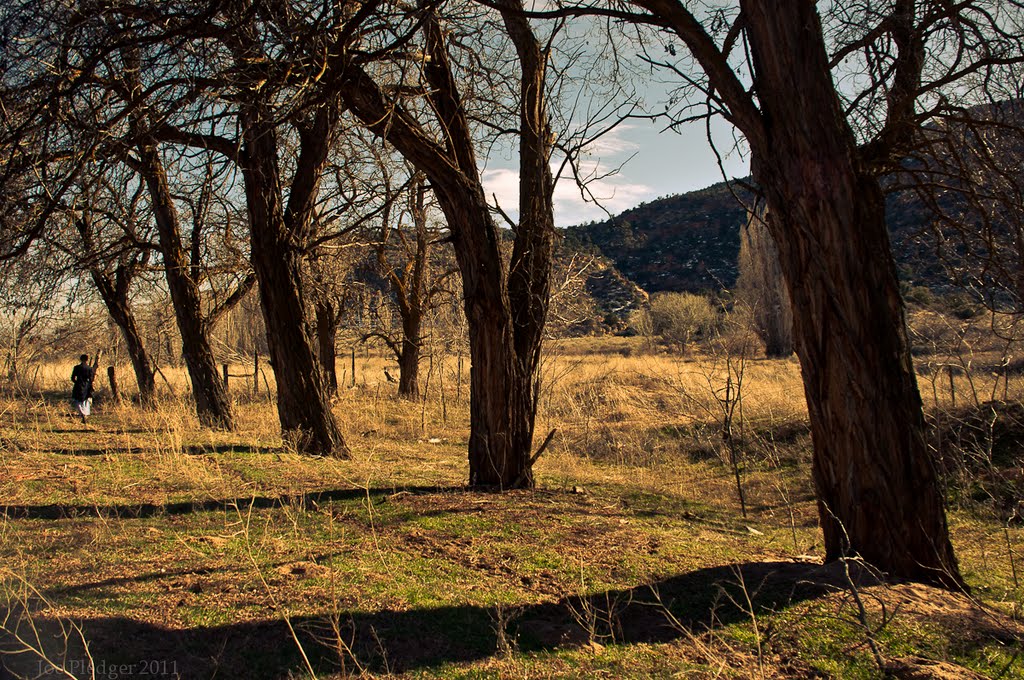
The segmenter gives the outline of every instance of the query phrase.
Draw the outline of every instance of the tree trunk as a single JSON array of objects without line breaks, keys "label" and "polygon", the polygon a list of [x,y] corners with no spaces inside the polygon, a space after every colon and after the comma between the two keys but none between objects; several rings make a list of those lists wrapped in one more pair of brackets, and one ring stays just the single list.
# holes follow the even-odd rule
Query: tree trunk
[{"label": "tree trunk", "polygon": [[208,336],[209,330],[202,312],[202,302],[197,283],[190,277],[191,268],[183,249],[177,212],[172,200],[166,174],[155,144],[143,140],[138,146],[141,173],[146,181],[156,218],[165,273],[182,342],[182,351],[191,380],[198,418],[204,426],[230,430],[235,428],[228,396],[219,374]]},{"label": "tree trunk", "polygon": [[814,444],[813,468],[828,561],[855,554],[894,576],[956,587],[964,586],[951,545],[936,474],[926,443],[922,406],[910,354],[903,307],[885,219],[883,194],[878,180],[859,167],[855,137],[844,120],[829,68],[814,2],[761,3],[750,0],[742,2],[756,72],[755,87],[764,117],[764,148],[753,148],[753,171],[766,194],[773,232],[795,311],[794,331],[808,405]]},{"label": "tree trunk", "polygon": [[[302,255],[298,247],[304,235],[287,224],[281,201],[282,195],[278,162],[277,135],[271,116],[254,105],[241,117],[245,144],[242,164],[251,234],[251,259],[259,284],[260,300],[265,322],[270,361],[277,381],[277,405],[283,436],[301,452],[314,455],[347,456],[348,450],[331,409],[314,355],[312,336],[306,318],[306,304],[302,287]],[[291,213],[293,202],[315,196],[315,165],[304,148],[291,188],[289,207]],[[318,140],[326,146],[326,135]]]},{"label": "tree trunk", "polygon": [[519,222],[515,235],[509,269],[509,306],[513,317],[514,363],[511,391],[514,446],[528,457],[523,471],[522,486],[532,487],[534,482],[530,457],[534,432],[539,388],[538,372],[550,297],[550,279],[554,249],[553,180],[550,164],[554,138],[548,120],[546,93],[547,53],[543,50],[523,12],[522,0],[503,0],[502,16],[507,31],[516,49],[520,64],[520,102],[519,139],[520,169]]},{"label": "tree trunk", "polygon": [[[425,202],[427,189],[422,173],[417,172],[413,178],[410,204],[415,230],[415,250],[412,256],[411,267],[404,267],[404,276],[399,276],[395,268],[389,268],[389,276],[397,301],[397,305],[402,323],[403,336],[399,357],[400,377],[398,395],[413,400],[419,396],[418,373],[419,368],[422,322],[425,309],[430,303],[427,287],[428,253],[430,237],[428,232]],[[382,249],[379,257],[385,256]]]},{"label": "tree trunk", "polygon": [[455,189],[456,199],[451,198],[447,187],[442,188],[435,180],[435,191],[453,234],[459,234],[456,255],[462,273],[464,304],[468,325],[471,363],[470,372],[470,435],[468,451],[470,485],[502,488],[532,487],[533,479],[529,466],[532,431],[532,400],[515,393],[523,384],[515,380],[514,339],[507,287],[502,270],[498,230],[490,216],[482,190],[476,193],[476,206],[467,206],[467,190]]},{"label": "tree trunk", "polygon": [[101,272],[92,271],[92,277],[112,319],[122,332],[133,367],[139,391],[141,405],[148,407],[155,407],[155,374],[134,315],[126,299],[118,299],[113,288]]},{"label": "tree trunk", "polygon": [[509,1],[504,12],[507,29],[518,50],[523,71],[520,120],[521,150],[522,210],[510,267],[507,271],[500,248],[500,236],[486,200],[473,147],[473,135],[447,53],[448,43],[435,13],[424,20],[425,47],[429,58],[424,64],[424,72],[431,85],[430,101],[445,139],[436,145],[406,111],[398,111],[366,73],[355,67],[349,70],[343,93],[347,106],[373,131],[388,140],[427,177],[445,215],[462,278],[464,301],[470,340],[470,396],[469,484],[502,488],[532,488],[531,452],[537,393],[536,371],[546,312],[552,230],[549,159],[551,142],[544,101],[544,61],[519,2]]},{"label": "tree trunk", "polygon": [[419,383],[418,379],[420,355],[420,337],[422,321],[420,310],[416,309],[402,314],[403,335],[399,360],[399,371],[400,369],[398,392],[399,396],[415,400],[419,395]]},{"label": "tree trunk", "polygon": [[336,339],[338,326],[338,316],[330,302],[319,300],[315,304],[320,368],[323,376],[324,385],[328,395],[332,397],[338,395],[338,388]]}]

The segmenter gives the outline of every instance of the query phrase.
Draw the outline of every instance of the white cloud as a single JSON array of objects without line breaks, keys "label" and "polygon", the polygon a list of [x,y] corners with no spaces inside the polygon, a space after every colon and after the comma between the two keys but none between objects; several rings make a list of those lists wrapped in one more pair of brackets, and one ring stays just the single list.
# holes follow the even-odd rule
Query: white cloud
[{"label": "white cloud", "polygon": [[[624,175],[616,174],[600,177],[608,169],[596,159],[581,162],[580,173],[586,184],[586,199],[569,171],[564,172],[554,191],[554,214],[556,225],[565,227],[607,217],[605,210],[614,215],[654,196],[654,189],[644,184],[629,181]],[[509,168],[493,168],[483,172],[483,181],[489,202],[493,203],[496,197],[499,205],[513,220],[518,217],[519,176],[517,171]],[[552,170],[556,171],[558,167],[553,164]]]},{"label": "white cloud", "polygon": [[498,205],[508,214],[515,218],[518,212],[519,178],[519,174],[516,170],[505,168],[493,168],[483,172],[482,179],[489,204],[493,205],[496,199]]},{"label": "white cloud", "polygon": [[630,154],[640,149],[636,142],[628,138],[637,127],[631,124],[623,123],[595,139],[585,146],[583,151],[586,156],[599,158],[609,156]]},{"label": "white cloud", "polygon": [[588,199],[592,196],[597,201],[585,200],[573,178],[563,178],[556,186],[554,194],[555,223],[559,226],[569,226],[593,220],[601,220],[607,217],[607,212],[615,215],[653,196],[653,189],[643,184],[630,182],[621,176],[613,176],[592,181],[586,187]]}]

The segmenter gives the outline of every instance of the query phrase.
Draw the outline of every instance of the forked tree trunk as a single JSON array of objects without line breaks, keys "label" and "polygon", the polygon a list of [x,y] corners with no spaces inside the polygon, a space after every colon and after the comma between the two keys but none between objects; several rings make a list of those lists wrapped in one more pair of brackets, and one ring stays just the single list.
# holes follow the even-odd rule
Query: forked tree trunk
[{"label": "forked tree trunk", "polygon": [[813,468],[828,561],[855,554],[894,576],[956,587],[963,585],[950,541],[936,473],[926,443],[922,406],[910,353],[903,306],[885,220],[883,194],[878,180],[858,166],[856,140],[845,121],[832,81],[814,2],[762,3],[751,0],[742,3],[757,76],[755,85],[764,115],[765,148],[753,150],[753,174],[766,193],[773,231],[794,307],[796,345],[801,364],[814,442]]},{"label": "forked tree trunk", "polygon": [[[255,105],[241,119],[245,143],[242,164],[251,234],[251,260],[257,277],[271,363],[277,382],[277,406],[283,436],[301,452],[316,455],[348,456],[348,450],[331,409],[313,350],[313,339],[306,317],[306,304],[302,287],[302,256],[299,246],[304,236],[301,228],[288,224],[281,201],[282,191],[278,161],[277,135],[272,116]],[[307,211],[295,206],[295,202],[314,201],[326,148],[310,149],[305,146],[300,156],[289,199],[289,213],[303,212],[301,219],[310,219]],[[303,135],[303,143],[312,144],[318,139]],[[325,132],[317,141],[325,147],[328,141]]]},{"label": "forked tree trunk", "polygon": [[313,343],[303,311],[305,307],[299,281],[300,260],[297,254],[285,255],[280,247],[268,245],[267,234],[258,234],[253,228],[252,263],[260,280],[260,299],[267,331],[267,339],[271,365],[277,382],[277,406],[283,436],[301,452],[314,455],[347,456],[348,451],[331,409],[321,379],[321,374],[312,350]]},{"label": "forked tree trunk", "polygon": [[520,161],[519,218],[509,268],[509,304],[513,327],[513,370],[511,378],[511,409],[513,446],[527,456],[521,476],[521,486],[534,487],[531,455],[540,383],[539,370],[544,332],[550,300],[550,279],[554,249],[553,180],[550,164],[554,138],[549,125],[546,95],[547,56],[524,14],[522,0],[504,0],[501,4],[504,25],[516,49],[520,65],[520,99],[519,144]]},{"label": "forked tree trunk", "polygon": [[143,140],[138,146],[140,170],[147,184],[155,215],[165,273],[182,342],[182,351],[191,380],[198,418],[204,426],[230,430],[235,428],[229,399],[218,369],[208,337],[209,329],[202,312],[202,302],[197,284],[191,277],[191,268],[183,249],[177,211],[172,200],[166,174],[155,144]]},{"label": "forked tree trunk", "polygon": [[120,299],[116,296],[114,288],[101,272],[93,271],[92,276],[111,318],[121,331],[124,338],[138,386],[141,405],[148,407],[155,407],[155,374],[135,317],[126,299]]},{"label": "forked tree trunk", "polygon": [[470,438],[468,448],[470,484],[503,488],[532,488],[531,453],[537,394],[536,374],[547,307],[550,269],[550,244],[553,239],[549,160],[552,140],[547,121],[544,84],[545,62],[518,0],[508,0],[502,15],[520,58],[522,69],[520,120],[521,150],[521,216],[507,276],[501,251],[499,231],[488,207],[476,161],[469,121],[449,62],[448,43],[435,13],[428,14],[423,24],[427,55],[423,70],[431,85],[431,102],[445,139],[437,145],[407,112],[397,110],[363,70],[351,68],[343,93],[347,105],[372,131],[386,138],[427,177],[447,220],[462,279],[470,346]]},{"label": "forked tree trunk", "polygon": [[[482,190],[474,192],[470,187],[443,187],[435,180],[435,191],[453,233],[458,234],[459,242],[455,249],[462,275],[464,302],[470,341],[470,438],[468,448],[470,485],[503,488],[532,487],[533,479],[529,466],[532,431],[532,399],[517,393],[522,383],[515,380],[514,338],[507,286],[502,270],[498,230],[488,211]],[[467,205],[467,198],[476,198],[476,205]]]}]

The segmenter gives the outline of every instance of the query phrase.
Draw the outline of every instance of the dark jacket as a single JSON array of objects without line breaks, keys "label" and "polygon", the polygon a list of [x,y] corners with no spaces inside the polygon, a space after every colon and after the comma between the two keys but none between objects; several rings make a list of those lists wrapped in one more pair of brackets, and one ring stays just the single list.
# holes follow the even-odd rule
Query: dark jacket
[{"label": "dark jacket", "polygon": [[82,402],[92,397],[93,389],[94,370],[90,367],[86,365],[79,364],[74,367],[71,377],[71,380],[74,384],[72,391],[72,398],[76,401]]}]

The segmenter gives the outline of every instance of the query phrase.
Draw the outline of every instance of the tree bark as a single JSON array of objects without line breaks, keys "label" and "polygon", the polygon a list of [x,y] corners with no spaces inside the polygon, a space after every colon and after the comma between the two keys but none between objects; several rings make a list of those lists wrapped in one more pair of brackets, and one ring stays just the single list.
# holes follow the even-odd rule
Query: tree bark
[{"label": "tree bark", "polygon": [[855,554],[891,575],[953,587],[964,587],[951,545],[936,472],[927,448],[921,402],[911,358],[903,306],[885,220],[884,197],[878,180],[859,163],[855,137],[847,124],[831,78],[820,22],[813,2],[765,3],[747,0],[742,3],[755,67],[755,86],[763,113],[764,148],[753,148],[753,175],[766,194],[774,234],[795,311],[795,333],[814,440],[813,470],[828,561]]},{"label": "tree bark", "polygon": [[319,129],[300,132],[301,150],[290,191],[287,213],[282,205],[281,175],[278,160],[277,133],[273,115],[257,103],[245,108],[240,120],[243,136],[242,167],[251,232],[251,259],[259,284],[260,299],[266,327],[270,360],[277,382],[277,405],[283,436],[301,452],[314,455],[348,456],[348,450],[331,409],[313,351],[313,339],[306,316],[307,308],[302,285],[302,245],[306,238],[328,144],[327,130],[321,128],[327,122],[318,117]]},{"label": "tree bark", "polygon": [[191,267],[182,246],[178,215],[171,196],[166,174],[155,143],[143,139],[137,146],[140,173],[146,181],[155,215],[165,273],[182,342],[182,350],[192,384],[198,418],[204,426],[228,430],[235,429],[229,398],[219,374],[209,339],[209,328],[202,312],[202,302],[197,283],[191,276]]},{"label": "tree bark", "polygon": [[512,260],[507,270],[501,252],[499,230],[491,215],[477,167],[470,125],[446,50],[447,41],[436,13],[427,14],[423,26],[427,55],[422,69],[432,87],[429,96],[444,139],[438,144],[408,112],[386,100],[375,82],[359,67],[350,67],[343,90],[345,102],[370,130],[387,139],[419,170],[426,175],[446,217],[462,279],[464,304],[470,338],[470,436],[468,450],[470,484],[502,488],[532,488],[531,450],[537,399],[536,374],[548,301],[552,235],[550,157],[553,139],[548,126],[544,87],[545,59],[518,2],[510,0],[503,9],[503,19],[519,54],[522,71],[520,112],[521,160],[521,221],[515,231]]},{"label": "tree bark", "polygon": [[403,335],[399,360],[399,379],[398,392],[399,396],[409,399],[416,399],[419,395],[419,384],[420,338],[422,322],[421,310],[410,311],[408,315],[402,314]]},{"label": "tree bark", "polygon": [[324,386],[328,395],[332,397],[338,395],[338,380],[336,363],[337,359],[336,341],[339,318],[332,304],[323,300],[317,300],[315,306],[316,312],[317,336],[320,368],[323,376]]},{"label": "tree bark", "polygon": [[111,318],[121,331],[132,363],[139,391],[140,403],[146,407],[155,407],[155,373],[135,317],[126,298],[121,298],[116,295],[115,288],[102,272],[91,270],[91,274]]}]

